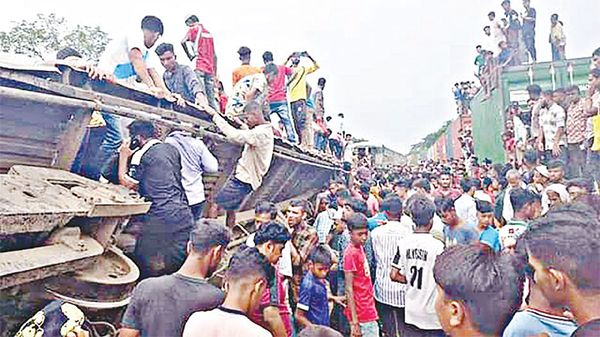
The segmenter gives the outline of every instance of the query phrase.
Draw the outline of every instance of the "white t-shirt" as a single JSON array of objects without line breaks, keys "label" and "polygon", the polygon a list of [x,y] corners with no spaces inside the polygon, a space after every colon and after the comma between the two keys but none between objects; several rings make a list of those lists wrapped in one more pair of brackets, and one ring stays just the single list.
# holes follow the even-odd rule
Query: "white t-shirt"
[{"label": "white t-shirt", "polygon": [[497,18],[491,22],[491,35],[493,36],[494,40],[494,50],[492,50],[494,53],[494,57],[497,57],[500,51],[499,43],[503,41],[506,41],[506,37],[502,29],[503,28],[503,24],[501,20]]},{"label": "white t-shirt", "polygon": [[443,243],[436,239],[428,233],[413,233],[398,242],[398,248],[392,266],[400,271],[405,276],[407,281],[405,297],[405,322],[416,326],[421,329],[428,330],[442,329],[435,311],[435,301],[437,294],[437,286],[433,276],[433,269],[437,255],[441,254],[444,249]]},{"label": "white t-shirt", "polygon": [[234,336],[257,337],[272,337],[271,333],[262,327],[254,323],[243,313],[220,307],[211,311],[199,312],[192,314],[186,323],[183,332],[183,337],[229,337]]},{"label": "white t-shirt", "polygon": [[527,223],[523,221],[519,221],[513,220],[499,230],[499,238],[501,245],[502,250],[509,247],[515,246],[517,240],[527,229]]},{"label": "white t-shirt", "polygon": [[145,46],[143,32],[140,28],[127,34],[112,40],[107,46],[99,61],[98,68],[113,73],[117,79],[121,83],[129,85],[136,85],[136,74],[132,64],[129,58],[129,52],[135,48],[139,49],[146,64],[148,69],[153,69],[158,72],[161,70],[160,65],[160,60],[155,52],[155,48],[161,43],[160,40],[156,41],[153,46],[149,48]]}]

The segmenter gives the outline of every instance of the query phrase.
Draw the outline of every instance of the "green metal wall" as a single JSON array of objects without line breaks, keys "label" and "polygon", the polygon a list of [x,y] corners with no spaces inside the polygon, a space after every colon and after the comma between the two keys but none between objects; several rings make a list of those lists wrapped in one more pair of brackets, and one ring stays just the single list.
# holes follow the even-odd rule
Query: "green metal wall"
[{"label": "green metal wall", "polygon": [[[509,105],[512,100],[517,100],[524,107],[527,97],[526,89],[531,83],[540,85],[543,90],[551,90],[561,88],[567,88],[572,85],[578,85],[583,93],[587,90],[588,86],[587,76],[590,70],[591,57],[553,62],[545,62],[529,65],[510,67],[504,70],[501,76],[499,88],[493,91],[490,99],[482,101],[484,93],[480,91],[471,102],[470,108],[472,112],[473,128],[473,134],[476,156],[481,159],[488,158],[495,163],[505,162],[505,156],[501,136],[503,129],[503,113]],[[554,72],[554,81],[551,73]]]},{"label": "green metal wall", "polygon": [[493,90],[490,98],[483,101],[483,91],[480,91],[471,102],[473,133],[473,138],[475,149],[475,154],[481,161],[485,158],[489,158],[495,163],[502,163],[505,161],[504,152],[501,136],[503,125],[503,121],[502,112],[504,108],[502,90]]}]

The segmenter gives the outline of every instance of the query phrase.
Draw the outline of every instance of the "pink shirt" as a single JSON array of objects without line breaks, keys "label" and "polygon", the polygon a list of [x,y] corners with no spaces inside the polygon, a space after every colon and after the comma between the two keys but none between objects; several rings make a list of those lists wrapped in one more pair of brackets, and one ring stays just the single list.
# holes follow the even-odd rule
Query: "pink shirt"
[{"label": "pink shirt", "polygon": [[256,312],[251,315],[251,319],[262,326],[268,326],[264,319],[264,309],[270,306],[274,306],[278,308],[287,333],[287,337],[293,337],[293,330],[291,316],[285,301],[285,290],[283,286],[283,277],[278,268],[276,268],[276,282],[269,288],[265,288],[263,291],[260,305]]},{"label": "pink shirt", "polygon": [[269,84],[268,88],[269,90],[269,102],[273,103],[276,102],[285,102],[286,100],[285,86],[286,80],[286,76],[294,73],[293,69],[284,65],[277,65],[277,73]]},{"label": "pink shirt", "polygon": [[379,202],[375,196],[371,194],[369,194],[369,196],[366,202],[367,206],[367,208],[371,213],[373,215],[377,214],[379,210]]}]

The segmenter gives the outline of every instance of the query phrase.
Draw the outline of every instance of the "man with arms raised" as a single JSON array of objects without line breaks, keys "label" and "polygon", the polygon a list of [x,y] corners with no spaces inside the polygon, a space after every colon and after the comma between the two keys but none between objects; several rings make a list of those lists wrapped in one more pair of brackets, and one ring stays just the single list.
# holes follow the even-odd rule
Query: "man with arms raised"
[{"label": "man with arms raised", "polygon": [[265,64],[263,71],[267,77],[268,89],[268,99],[271,114],[277,114],[283,123],[284,125],[288,140],[293,143],[297,143],[297,137],[293,121],[289,112],[285,89],[286,78],[294,73],[293,69],[284,65],[275,65],[273,55],[270,51],[266,51],[263,55],[263,60]]},{"label": "man with arms raised", "polygon": [[215,220],[204,219],[199,221],[190,237],[187,247],[188,255],[183,265],[177,273],[144,280],[136,286],[132,298],[122,319],[120,335],[124,337],[151,336],[180,336],[182,332],[184,323],[193,312],[211,310],[221,304],[225,297],[223,292],[206,281],[217,269],[223,254],[230,240],[231,232]]}]

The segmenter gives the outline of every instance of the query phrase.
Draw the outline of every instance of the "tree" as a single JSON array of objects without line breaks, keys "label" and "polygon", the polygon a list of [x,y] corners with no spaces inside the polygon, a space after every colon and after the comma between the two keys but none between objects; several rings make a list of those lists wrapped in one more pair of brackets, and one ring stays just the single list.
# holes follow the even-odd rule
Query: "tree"
[{"label": "tree", "polygon": [[108,34],[104,32],[98,27],[83,26],[77,25],[77,27],[64,37],[63,40],[64,45],[73,48],[81,53],[84,58],[91,61],[96,64],[98,62],[101,55],[105,49],[106,45],[109,41]]},{"label": "tree", "polygon": [[0,50],[3,52],[8,52],[20,54],[25,54],[38,59],[44,60],[49,54],[52,59],[60,49],[66,47],[70,47],[76,50],[85,58],[95,63],[97,63],[109,40],[108,34],[102,31],[100,27],[94,27],[78,25],[74,28],[69,29],[64,18],[60,18],[53,14],[46,15],[38,13],[36,21],[26,21],[16,22],[9,32],[0,32]]}]

